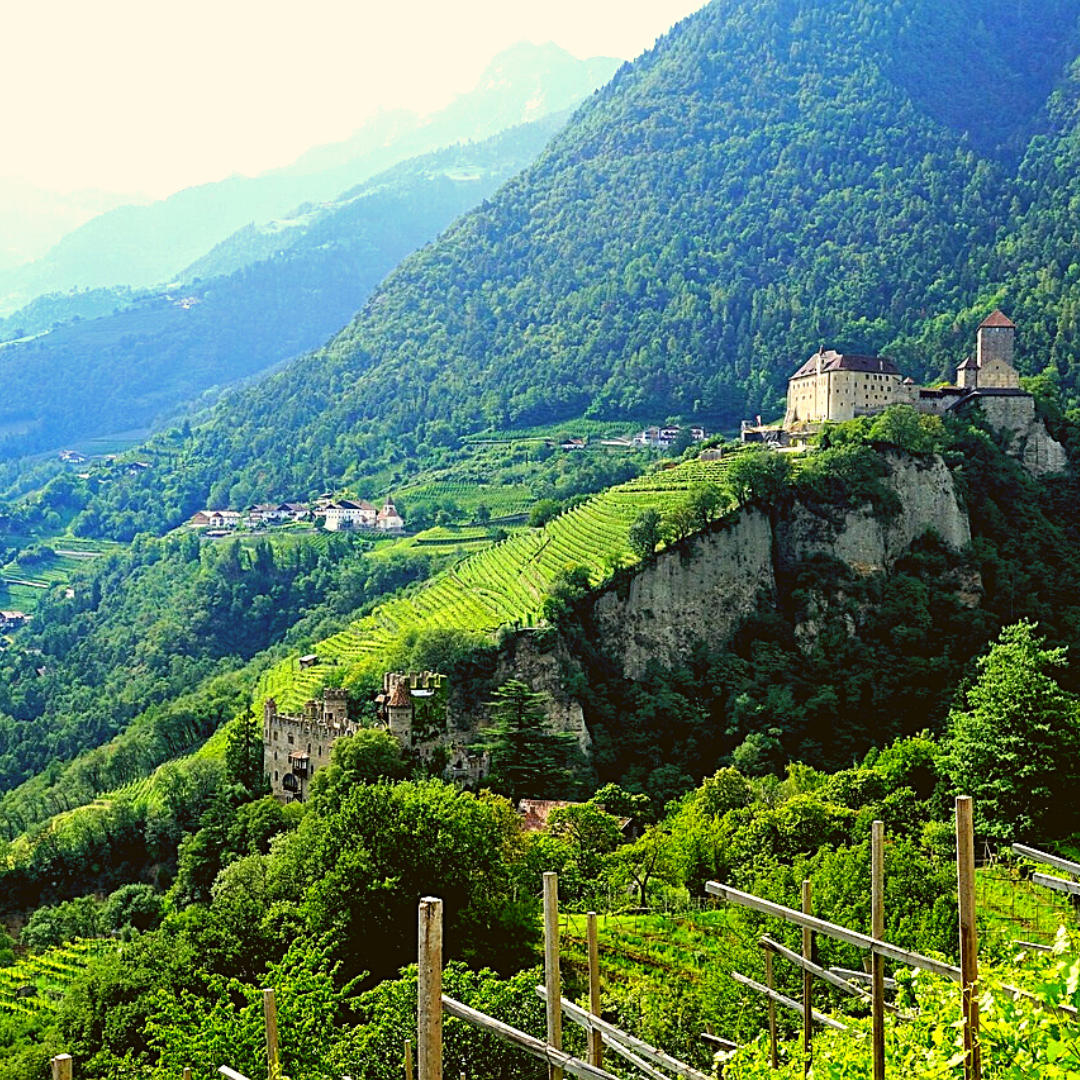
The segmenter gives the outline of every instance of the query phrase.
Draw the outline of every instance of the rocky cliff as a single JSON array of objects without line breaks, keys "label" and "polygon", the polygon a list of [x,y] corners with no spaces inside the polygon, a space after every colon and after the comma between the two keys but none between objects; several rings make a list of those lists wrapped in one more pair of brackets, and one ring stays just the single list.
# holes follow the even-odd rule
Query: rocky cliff
[{"label": "rocky cliff", "polygon": [[854,509],[836,509],[797,501],[771,515],[755,508],[742,511],[714,529],[691,538],[661,553],[631,579],[598,593],[592,612],[607,655],[620,658],[624,676],[639,679],[651,661],[670,668],[687,660],[696,640],[723,641],[757,608],[762,595],[775,598],[778,578],[798,563],[818,555],[829,556],[864,574],[887,570],[915,539],[933,530],[950,549],[959,550],[971,541],[970,525],[949,470],[938,456],[918,460],[899,453],[884,457],[889,470],[883,486],[896,497],[896,511],[885,515],[868,504]]}]

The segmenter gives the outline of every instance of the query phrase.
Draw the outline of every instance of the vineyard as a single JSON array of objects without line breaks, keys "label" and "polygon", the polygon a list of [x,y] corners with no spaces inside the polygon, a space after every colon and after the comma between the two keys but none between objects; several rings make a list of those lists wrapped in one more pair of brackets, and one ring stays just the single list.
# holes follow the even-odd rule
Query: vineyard
[{"label": "vineyard", "polygon": [[12,967],[0,968],[0,1015],[30,1016],[43,1009],[56,1009],[68,986],[82,971],[93,957],[116,947],[113,941],[106,939],[75,940],[64,946],[19,959]]},{"label": "vineyard", "polygon": [[425,501],[435,504],[452,503],[464,514],[473,516],[481,505],[487,506],[493,520],[518,516],[526,513],[535,496],[526,484],[495,484],[457,480],[431,480],[399,490],[396,494],[405,506]]},{"label": "vineyard", "polygon": [[90,562],[122,546],[111,542],[91,540],[67,536],[57,536],[43,541],[32,550],[22,551],[18,557],[0,568],[1,596],[5,605],[32,613],[44,591],[54,585],[68,583],[75,572],[83,568]]},{"label": "vineyard", "polygon": [[257,691],[260,700],[273,696],[284,711],[294,711],[317,692],[332,671],[341,671],[344,683],[387,658],[407,630],[456,629],[491,632],[502,626],[538,626],[543,602],[556,575],[571,567],[586,567],[593,586],[603,583],[616,570],[637,561],[628,544],[629,527],[644,510],[654,508],[664,514],[685,501],[690,494],[708,484],[720,485],[731,458],[717,461],[695,461],[644,476],[606,491],[558,517],[540,529],[523,530],[468,557],[426,583],[383,603],[370,615],[313,647],[321,662],[318,666],[301,669],[295,657],[281,663],[265,673]]}]

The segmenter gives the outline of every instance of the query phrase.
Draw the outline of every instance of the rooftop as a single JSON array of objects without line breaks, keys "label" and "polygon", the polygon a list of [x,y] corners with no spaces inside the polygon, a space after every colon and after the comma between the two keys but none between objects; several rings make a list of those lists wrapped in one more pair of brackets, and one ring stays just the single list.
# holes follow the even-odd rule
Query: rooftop
[{"label": "rooftop", "polygon": [[833,350],[823,350],[814,354],[800,367],[793,377],[797,378],[817,373],[819,361],[821,372],[827,372],[843,370],[885,374],[899,376],[900,372],[889,358],[857,354],[843,354]]},{"label": "rooftop", "polygon": [[1000,309],[996,309],[980,324],[979,329],[986,328],[1007,328],[1016,329],[1015,325]]}]

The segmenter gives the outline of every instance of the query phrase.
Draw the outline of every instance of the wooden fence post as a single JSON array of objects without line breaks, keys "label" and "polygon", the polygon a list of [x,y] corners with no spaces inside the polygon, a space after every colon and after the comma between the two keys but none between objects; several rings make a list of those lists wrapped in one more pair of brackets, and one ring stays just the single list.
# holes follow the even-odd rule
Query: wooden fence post
[{"label": "wooden fence post", "polygon": [[[770,995],[768,999],[768,1014],[770,1041],[770,1064],[772,1069],[779,1068],[777,1034],[776,1011],[775,1002]],[[773,955],[771,950],[762,945],[764,955],[766,986],[771,991],[775,991],[773,965]]]},{"label": "wooden fence post", "polygon": [[[544,943],[545,971],[547,1044],[562,1050],[561,1025],[562,1014],[561,1003],[561,982],[559,962],[558,883],[558,875],[553,872],[544,872],[543,878]],[[549,1062],[549,1080],[562,1080],[562,1070]]]},{"label": "wooden fence post", "polygon": [[437,898],[425,897],[420,901],[419,912],[418,943],[418,1043],[417,1061],[419,1080],[442,1080],[442,977],[443,901]]},{"label": "wooden fence post", "polygon": [[[589,1011],[594,1015],[601,1015],[601,994],[599,960],[597,917],[595,912],[588,912],[587,917],[587,939],[589,974]],[[599,1068],[603,1068],[603,1041],[601,1032],[590,1030],[588,1037],[588,1063]]]},{"label": "wooden fence post", "polygon": [[406,1039],[404,1046],[404,1058],[405,1080],[414,1080],[413,1069],[413,1059],[411,1039]]},{"label": "wooden fence post", "polygon": [[979,1042],[978,975],[973,819],[972,801],[970,796],[958,796],[956,800],[956,823],[960,958],[965,1059],[964,1068],[965,1080],[981,1080],[981,1054]]},{"label": "wooden fence post", "polygon": [[52,1080],[72,1080],[73,1076],[73,1060],[71,1055],[65,1053],[53,1057],[51,1062],[52,1068]]},{"label": "wooden fence post", "polygon": [[263,997],[268,1076],[268,1080],[279,1080],[280,1074],[276,1004],[273,988],[267,988],[262,991]]},{"label": "wooden fence post", "polygon": [[[812,996],[812,976],[809,970],[803,969],[803,1001],[804,1023],[803,1042],[804,1060],[803,1065],[804,1077],[809,1075],[812,1063],[812,1033],[813,1019]],[[802,953],[805,960],[812,962],[813,942],[813,931],[804,927],[802,931]],[[802,913],[812,915],[812,887],[809,879],[802,882]]]},{"label": "wooden fence post", "polygon": [[190,1067],[185,1067],[183,1070],[182,1080],[192,1080],[192,1075]]},{"label": "wooden fence post", "polygon": [[[884,969],[885,957],[873,951],[871,964],[872,984],[872,1026],[873,1072],[874,1080],[884,1080],[885,1075],[884,982]],[[871,936],[876,939],[883,939],[885,934],[884,893],[884,823],[878,819],[872,823],[872,895]]]}]

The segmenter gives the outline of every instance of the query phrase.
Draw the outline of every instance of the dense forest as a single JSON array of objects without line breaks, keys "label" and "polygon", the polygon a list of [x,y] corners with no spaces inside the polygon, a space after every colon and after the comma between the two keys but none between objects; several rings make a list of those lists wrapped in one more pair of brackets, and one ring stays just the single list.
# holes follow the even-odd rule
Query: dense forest
[{"label": "dense forest", "polygon": [[1026,8],[1003,2],[904,6],[859,1],[806,5],[748,0],[713,4],[680,25],[584,105],[536,164],[397,270],[347,329],[312,357],[227,399],[193,441],[185,464],[205,477],[224,463],[274,495],[296,485],[314,462],[331,475],[356,467],[376,469],[442,424],[453,434],[590,415],[652,421],[673,415],[721,426],[777,408],[787,375],[820,343],[861,352],[886,351],[915,378],[938,378],[962,359],[974,326],[990,307],[1004,305],[1020,318],[1020,365],[1026,374],[1048,373],[1074,406],[1073,374],[1068,360],[1071,272],[1059,253],[1069,249],[1068,183],[1051,183],[1057,169],[1071,177],[1074,135],[1067,66],[1074,56],[1076,5],[1065,2]]}]

